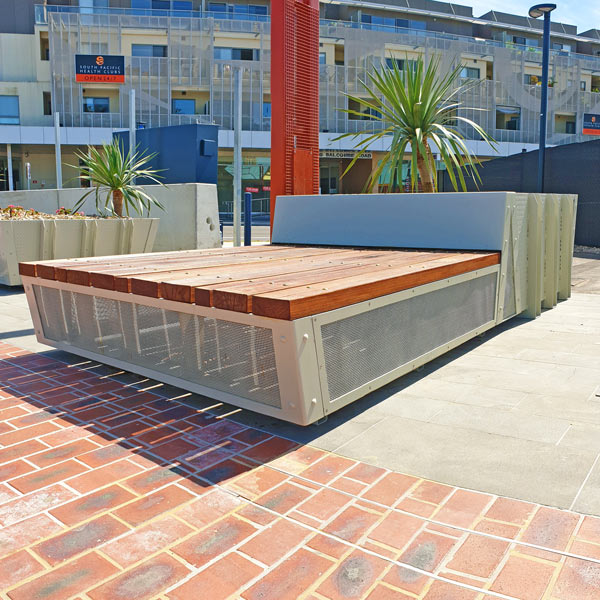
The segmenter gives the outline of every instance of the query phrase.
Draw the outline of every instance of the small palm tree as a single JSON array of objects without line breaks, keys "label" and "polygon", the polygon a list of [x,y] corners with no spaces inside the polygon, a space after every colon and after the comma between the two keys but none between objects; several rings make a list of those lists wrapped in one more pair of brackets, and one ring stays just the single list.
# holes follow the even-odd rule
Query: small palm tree
[{"label": "small palm tree", "polygon": [[[496,142],[476,123],[455,113],[462,104],[455,99],[461,93],[479,83],[476,79],[460,85],[461,64],[443,76],[438,75],[439,58],[433,58],[425,68],[424,60],[420,57],[402,71],[394,60],[391,67],[385,65],[368,74],[369,82],[360,81],[368,97],[364,98],[348,95],[349,99],[367,108],[371,119],[387,123],[386,127],[376,132],[346,133],[336,139],[364,136],[355,146],[358,152],[345,171],[344,176],[374,141],[391,137],[390,149],[372,172],[364,188],[371,192],[384,173],[390,178],[390,187],[394,187],[394,182],[400,181],[403,158],[409,144],[411,157],[411,186],[413,190],[417,189],[417,173],[421,181],[423,192],[437,191],[437,173],[431,143],[435,144],[455,190],[461,189],[467,191],[463,170],[480,182],[476,166],[480,162],[470,152],[464,142],[464,136],[454,127],[457,120],[466,123],[495,149]],[[364,117],[365,113],[350,109],[342,109],[346,113]]]},{"label": "small palm tree", "polygon": [[81,173],[77,178],[90,183],[91,189],[83,195],[73,208],[73,212],[77,211],[83,204],[88,196],[95,193],[96,207],[99,213],[106,209],[112,214],[119,217],[123,217],[123,207],[128,217],[132,211],[140,215],[154,205],[164,210],[163,206],[154,198],[141,188],[135,185],[136,178],[144,178],[159,184],[163,185],[159,180],[159,171],[147,167],[148,162],[155,157],[156,153],[147,155],[143,153],[134,152],[125,154],[122,146],[116,138],[112,143],[103,145],[101,150],[89,145],[87,153],[77,152],[76,155],[80,161],[79,169]]}]

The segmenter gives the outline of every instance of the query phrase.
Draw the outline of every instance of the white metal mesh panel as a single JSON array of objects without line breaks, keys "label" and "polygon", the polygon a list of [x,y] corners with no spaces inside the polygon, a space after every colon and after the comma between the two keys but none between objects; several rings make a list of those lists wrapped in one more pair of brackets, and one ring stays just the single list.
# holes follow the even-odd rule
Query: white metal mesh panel
[{"label": "white metal mesh panel", "polygon": [[496,272],[487,275],[404,300],[323,325],[321,329],[329,394],[331,402],[373,380],[402,366],[435,349],[493,320],[495,315]]},{"label": "white metal mesh panel", "polygon": [[46,339],[62,341],[83,349],[245,398],[261,404],[277,407],[281,404],[271,329],[242,324],[89,295],[38,286],[33,286]]}]

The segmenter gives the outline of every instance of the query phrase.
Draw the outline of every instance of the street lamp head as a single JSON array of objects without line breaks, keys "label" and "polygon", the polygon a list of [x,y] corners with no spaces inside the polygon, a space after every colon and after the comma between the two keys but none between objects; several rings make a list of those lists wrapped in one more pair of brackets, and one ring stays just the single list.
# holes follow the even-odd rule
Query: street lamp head
[{"label": "street lamp head", "polygon": [[529,16],[533,18],[539,18],[545,14],[550,12],[557,8],[556,4],[546,3],[542,3],[544,4],[539,4],[534,6],[529,9]]}]

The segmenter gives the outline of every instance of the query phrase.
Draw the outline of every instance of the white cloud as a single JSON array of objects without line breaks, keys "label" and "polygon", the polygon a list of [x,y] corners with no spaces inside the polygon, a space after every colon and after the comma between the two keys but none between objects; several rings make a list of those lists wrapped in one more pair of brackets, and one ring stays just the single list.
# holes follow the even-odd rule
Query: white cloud
[{"label": "white cloud", "polygon": [[[552,14],[552,20],[578,26],[579,33],[594,28],[600,29],[600,3],[595,0],[557,0],[557,8]],[[515,0],[473,0],[469,2],[461,2],[459,3],[473,6],[473,14],[478,17],[490,10],[494,10],[523,16],[527,16],[530,7],[539,2],[539,0],[531,0],[531,4]]]}]

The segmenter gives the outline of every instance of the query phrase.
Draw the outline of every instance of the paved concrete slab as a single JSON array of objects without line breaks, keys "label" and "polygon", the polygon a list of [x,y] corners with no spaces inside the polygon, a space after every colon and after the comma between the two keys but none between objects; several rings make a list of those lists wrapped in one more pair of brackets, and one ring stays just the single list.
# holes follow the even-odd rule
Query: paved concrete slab
[{"label": "paved concrete slab", "polygon": [[[600,515],[600,311],[600,258],[575,258],[574,263],[574,296],[534,321],[515,319],[463,346],[333,414],[324,424],[303,428],[246,411],[235,414],[235,420],[327,450],[403,472],[451,484]],[[0,290],[0,339],[39,353],[48,349],[35,341],[21,290]]]}]

